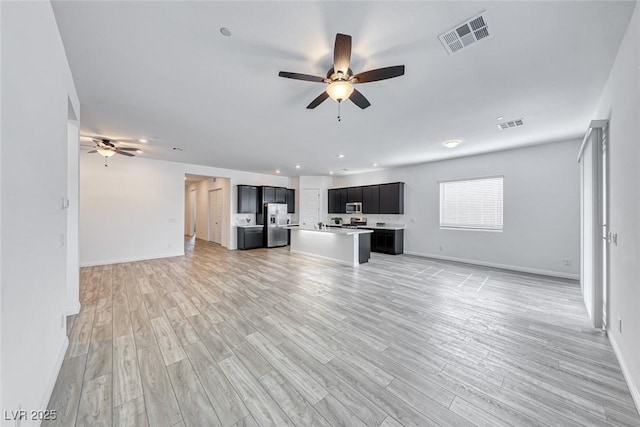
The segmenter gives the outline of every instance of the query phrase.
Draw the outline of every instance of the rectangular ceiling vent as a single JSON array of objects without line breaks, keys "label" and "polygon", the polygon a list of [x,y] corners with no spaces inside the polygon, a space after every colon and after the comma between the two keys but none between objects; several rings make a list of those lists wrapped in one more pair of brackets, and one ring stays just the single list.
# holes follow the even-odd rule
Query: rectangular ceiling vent
[{"label": "rectangular ceiling vent", "polygon": [[438,36],[446,51],[450,54],[454,53],[489,36],[488,27],[485,20],[486,14],[484,11],[478,15],[471,18],[452,29]]},{"label": "rectangular ceiling vent", "polygon": [[497,124],[498,128],[501,130],[503,130],[520,126],[522,126],[524,123],[523,119],[518,119],[510,121],[504,122]]}]

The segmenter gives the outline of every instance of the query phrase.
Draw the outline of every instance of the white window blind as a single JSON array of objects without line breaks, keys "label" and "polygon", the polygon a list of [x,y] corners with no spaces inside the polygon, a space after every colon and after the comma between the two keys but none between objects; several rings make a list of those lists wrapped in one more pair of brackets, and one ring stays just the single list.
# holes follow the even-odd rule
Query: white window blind
[{"label": "white window blind", "polygon": [[440,182],[440,227],[445,228],[503,230],[503,177],[492,177],[488,178]]}]

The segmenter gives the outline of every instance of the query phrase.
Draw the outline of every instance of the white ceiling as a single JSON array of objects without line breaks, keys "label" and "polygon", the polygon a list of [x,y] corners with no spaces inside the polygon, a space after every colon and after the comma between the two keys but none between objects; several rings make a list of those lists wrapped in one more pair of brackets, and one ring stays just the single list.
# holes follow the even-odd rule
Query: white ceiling
[{"label": "white ceiling", "polygon": [[[635,3],[610,1],[560,2],[123,2],[55,1],[53,6],[80,98],[82,132],[120,138],[148,138],[142,157],[176,161],[273,174],[279,168],[283,175],[326,175],[331,170],[338,174],[360,172],[385,167],[422,162],[583,136],[594,112]],[[324,76],[332,64],[333,42],[337,31],[354,37],[351,66],[355,73],[381,67],[404,64],[407,72],[403,77],[357,86],[373,105],[362,111],[349,101],[342,104],[342,123],[336,120],[337,104],[329,99],[312,111],[304,107],[324,89],[324,84],[278,78],[278,70]],[[438,40],[438,35],[484,10],[491,36],[450,56]],[[507,120],[524,118],[525,126],[503,131],[497,130],[497,115]],[[456,149],[443,148],[442,141],[454,138],[464,141]],[[221,36],[220,27],[229,27],[232,37]]]}]

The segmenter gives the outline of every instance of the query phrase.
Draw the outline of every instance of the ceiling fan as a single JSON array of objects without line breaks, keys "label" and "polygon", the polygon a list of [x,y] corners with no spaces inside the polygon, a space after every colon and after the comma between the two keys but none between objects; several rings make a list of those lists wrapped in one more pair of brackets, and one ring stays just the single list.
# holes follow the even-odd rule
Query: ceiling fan
[{"label": "ceiling fan", "polygon": [[115,154],[119,154],[130,157],[134,157],[135,155],[129,152],[136,152],[140,153],[143,151],[134,147],[123,147],[116,145],[119,141],[99,136],[93,136],[81,135],[81,138],[87,138],[92,140],[95,145],[95,149],[87,153],[97,153],[101,155],[105,158],[105,167],[108,167],[107,159]]},{"label": "ceiling fan", "polygon": [[[314,109],[329,97],[336,101],[340,104],[344,99],[349,99],[361,109],[365,109],[371,105],[365,96],[354,87],[355,84],[368,83],[398,77],[404,75],[405,66],[401,65],[381,68],[354,74],[350,68],[352,40],[351,36],[338,33],[335,38],[334,51],[334,65],[328,72],[326,77],[322,77],[304,74],[280,71],[278,76],[294,79],[328,84],[327,88],[305,108]],[[340,114],[337,119],[340,120]]]}]

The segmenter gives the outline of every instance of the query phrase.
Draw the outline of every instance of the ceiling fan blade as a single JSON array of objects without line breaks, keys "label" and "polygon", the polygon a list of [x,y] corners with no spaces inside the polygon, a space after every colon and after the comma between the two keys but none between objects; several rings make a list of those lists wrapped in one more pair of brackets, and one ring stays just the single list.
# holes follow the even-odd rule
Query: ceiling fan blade
[{"label": "ceiling fan blade", "polygon": [[102,144],[109,147],[115,148],[115,145],[105,138],[100,139],[96,138],[93,138],[93,141],[97,144],[99,145]]},{"label": "ceiling fan blade", "polygon": [[352,40],[351,36],[343,34],[337,33],[334,46],[334,72],[340,72],[346,75],[348,74],[349,67],[351,54]]},{"label": "ceiling fan blade", "polygon": [[89,151],[86,153],[97,153],[97,150],[91,150],[93,151]]},{"label": "ceiling fan blade", "polygon": [[121,151],[121,149],[116,148],[115,151],[117,154],[126,155],[124,156],[134,157],[134,155],[129,153],[125,151]]},{"label": "ceiling fan blade", "polygon": [[306,108],[309,109],[314,109],[329,97],[328,92],[324,91],[309,104]]},{"label": "ceiling fan blade", "polygon": [[393,78],[398,77],[404,75],[405,67],[404,65],[395,66],[382,68],[368,71],[357,74],[353,77],[357,79],[357,83],[364,83],[371,82]]},{"label": "ceiling fan blade", "polygon": [[138,148],[126,147],[118,147],[115,149],[123,151],[136,151],[140,150]]},{"label": "ceiling fan blade", "polygon": [[349,98],[349,99],[361,109],[365,109],[371,105],[369,101],[367,99],[362,93],[355,89]]},{"label": "ceiling fan blade", "polygon": [[325,82],[325,78],[322,77],[305,74],[289,72],[280,71],[279,76],[281,77],[299,80],[315,82],[321,82],[321,83]]}]

